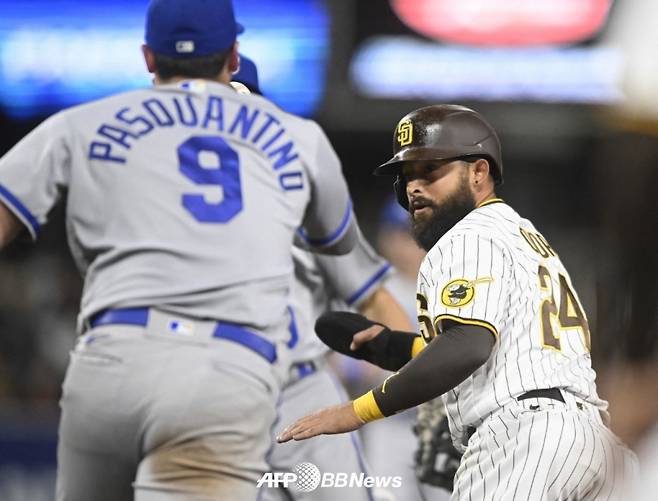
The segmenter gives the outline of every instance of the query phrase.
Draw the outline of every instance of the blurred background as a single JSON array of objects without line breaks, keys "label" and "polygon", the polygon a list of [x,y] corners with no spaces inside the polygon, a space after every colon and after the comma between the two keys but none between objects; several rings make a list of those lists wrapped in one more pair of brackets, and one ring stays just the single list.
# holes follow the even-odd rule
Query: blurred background
[{"label": "blurred background", "polygon": [[[286,110],[313,118],[324,127],[341,159],[365,235],[401,268],[413,267],[413,257],[395,255],[382,236],[388,220],[383,210],[392,193],[391,179],[372,177],[371,170],[390,157],[393,129],[401,116],[423,105],[442,102],[465,104],[483,113],[500,133],[506,178],[499,195],[539,228],[564,261],[588,314],[600,394],[610,401],[614,431],[642,454],[648,436],[655,436],[658,416],[656,338],[658,327],[658,161],[658,3],[639,0],[495,0],[270,0],[234,0],[237,18],[247,28],[240,40],[240,50],[258,65],[262,92]],[[82,282],[69,255],[65,237],[64,208],[60,207],[35,246],[25,239],[12,244],[0,254],[0,500],[52,499],[59,392],[70,350],[75,342],[74,328]],[[51,113],[78,103],[151,83],[140,55],[146,0],[0,0],[0,155]],[[348,381],[361,375],[343,371]]]}]

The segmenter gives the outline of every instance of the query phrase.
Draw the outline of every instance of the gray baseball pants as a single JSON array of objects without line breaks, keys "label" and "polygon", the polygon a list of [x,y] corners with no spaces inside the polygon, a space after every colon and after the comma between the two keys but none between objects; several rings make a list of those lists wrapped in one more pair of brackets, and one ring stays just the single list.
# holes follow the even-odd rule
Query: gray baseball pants
[{"label": "gray baseball pants", "polygon": [[281,380],[276,366],[245,346],[232,341],[211,338],[211,322],[197,322],[191,336],[175,335],[150,322],[148,326],[111,325],[92,329],[83,336],[73,351],[63,386],[58,452],[57,499],[61,501],[123,501],[242,500],[257,499],[256,481],[268,468],[265,457],[270,444]]}]

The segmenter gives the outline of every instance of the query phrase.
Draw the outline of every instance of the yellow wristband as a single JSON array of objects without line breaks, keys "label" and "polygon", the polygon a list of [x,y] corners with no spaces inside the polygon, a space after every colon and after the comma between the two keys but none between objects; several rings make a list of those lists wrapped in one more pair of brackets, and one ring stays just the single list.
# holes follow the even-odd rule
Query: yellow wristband
[{"label": "yellow wristband", "polygon": [[353,401],[353,407],[357,416],[365,423],[379,419],[384,418],[384,417],[375,400],[373,392],[372,390]]},{"label": "yellow wristband", "polygon": [[412,347],[411,354],[411,358],[414,358],[425,348],[426,344],[422,336],[416,336],[416,337],[413,342]]}]

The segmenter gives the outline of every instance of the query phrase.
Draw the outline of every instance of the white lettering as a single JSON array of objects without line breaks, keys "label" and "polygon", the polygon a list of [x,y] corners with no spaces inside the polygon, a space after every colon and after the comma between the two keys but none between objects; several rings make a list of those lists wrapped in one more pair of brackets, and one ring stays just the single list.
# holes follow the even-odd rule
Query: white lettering
[{"label": "white lettering", "polygon": [[324,472],[322,476],[322,478],[320,486],[323,487],[333,487],[334,485],[334,481],[335,477],[334,473]]},{"label": "white lettering", "polygon": [[267,487],[271,488],[275,488],[281,485],[286,488],[288,488],[289,484],[293,483],[297,481],[297,474],[290,472],[270,472],[264,473],[257,483],[257,487],[259,488],[263,485],[267,485]]},{"label": "white lettering", "polygon": [[348,483],[348,474],[343,472],[335,474],[335,482],[333,486],[336,487],[346,487]]}]

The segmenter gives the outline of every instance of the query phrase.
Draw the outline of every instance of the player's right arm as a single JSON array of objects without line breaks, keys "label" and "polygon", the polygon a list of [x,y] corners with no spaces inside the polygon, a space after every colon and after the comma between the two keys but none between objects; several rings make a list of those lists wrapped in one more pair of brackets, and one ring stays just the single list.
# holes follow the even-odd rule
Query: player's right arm
[{"label": "player's right arm", "polygon": [[315,129],[318,140],[314,157],[308,166],[311,186],[311,197],[302,226],[298,232],[298,236],[310,250],[321,253],[339,255],[346,254],[354,248],[358,238],[358,229],[352,208],[352,203],[346,181],[342,173],[341,164],[327,137],[317,124],[310,122]]},{"label": "player's right arm", "polygon": [[419,274],[419,295],[425,299],[419,306],[419,323],[426,325],[422,333],[429,345],[399,371],[392,375],[381,385],[358,398],[352,404],[325,409],[300,419],[287,428],[277,440],[284,442],[292,439],[301,440],[321,434],[353,431],[365,423],[391,415],[437,397],[455,387],[471,375],[488,360],[498,337],[510,285],[510,259],[503,244],[492,237],[470,233],[456,234],[434,247],[427,255]]},{"label": "player's right arm", "polygon": [[0,159],[0,204],[2,208],[0,218],[0,244],[5,245],[21,230],[16,228],[17,223],[26,229],[32,238],[36,240],[41,226],[46,222],[48,213],[68,184],[70,161],[70,150],[67,140],[67,124],[63,123],[63,114],[57,114],[45,121],[27,135]]},{"label": "player's right arm", "polygon": [[8,244],[18,235],[22,227],[20,222],[16,216],[2,203],[0,203],[0,249],[4,248]]},{"label": "player's right arm", "polygon": [[505,245],[494,236],[465,231],[455,234],[436,245],[426,256],[419,274],[419,324],[423,325],[422,332],[428,345],[420,354],[382,385],[355,401],[355,411],[365,421],[390,415],[441,395],[461,383],[487,361],[497,340],[506,310],[505,306],[511,287],[511,259]]},{"label": "player's right arm", "polygon": [[400,371],[392,375],[380,386],[352,402],[324,409],[300,419],[286,428],[277,438],[280,443],[292,440],[302,440],[322,434],[342,433],[356,430],[365,423],[391,415],[437,397],[459,384],[486,362],[489,357],[494,344],[494,339],[486,328],[472,325],[455,325],[439,336],[434,338],[424,350]]}]

